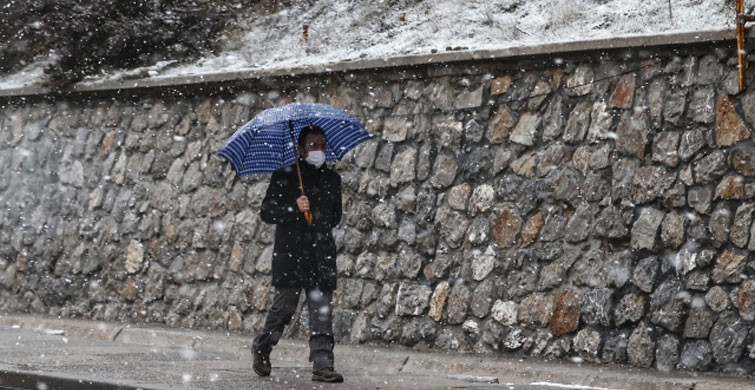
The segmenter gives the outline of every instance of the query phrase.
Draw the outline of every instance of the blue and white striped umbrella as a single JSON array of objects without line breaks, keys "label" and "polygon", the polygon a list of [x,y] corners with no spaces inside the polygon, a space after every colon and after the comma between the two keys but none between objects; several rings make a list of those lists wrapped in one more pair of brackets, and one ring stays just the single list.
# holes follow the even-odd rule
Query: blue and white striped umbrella
[{"label": "blue and white striped umbrella", "polygon": [[[305,103],[292,103],[284,106],[268,109],[260,113],[233,134],[218,154],[229,161],[238,175],[242,176],[258,173],[270,173],[281,167],[289,166],[295,164],[294,146],[298,139],[301,129],[309,125],[319,126],[324,130],[327,143],[326,150],[326,161],[340,160],[349,150],[371,137],[367,131],[356,118],[339,109],[325,104]],[[289,128],[289,121],[294,129],[292,140]]]}]

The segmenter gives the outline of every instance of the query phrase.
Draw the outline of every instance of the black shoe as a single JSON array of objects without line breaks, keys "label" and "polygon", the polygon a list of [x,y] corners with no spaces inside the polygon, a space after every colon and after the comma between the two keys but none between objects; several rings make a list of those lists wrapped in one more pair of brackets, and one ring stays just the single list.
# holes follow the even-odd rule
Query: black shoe
[{"label": "black shoe", "polygon": [[271,371],[271,364],[269,359],[269,355],[265,355],[256,350],[252,347],[253,363],[253,369],[256,374],[263,377],[270,375]]},{"label": "black shoe", "polygon": [[312,381],[324,382],[335,383],[339,383],[343,382],[343,376],[334,371],[334,369],[330,367],[327,367],[313,372],[312,377]]}]

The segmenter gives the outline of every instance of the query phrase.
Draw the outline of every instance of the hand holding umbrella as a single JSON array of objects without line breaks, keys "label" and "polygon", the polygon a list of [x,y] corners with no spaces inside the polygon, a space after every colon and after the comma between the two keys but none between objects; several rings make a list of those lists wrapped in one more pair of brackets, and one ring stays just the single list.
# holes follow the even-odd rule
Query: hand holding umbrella
[{"label": "hand holding umbrella", "polygon": [[313,219],[313,217],[309,208],[309,201],[306,195],[303,194],[298,198],[296,200],[298,208],[304,213],[305,220],[310,224],[312,223]]}]

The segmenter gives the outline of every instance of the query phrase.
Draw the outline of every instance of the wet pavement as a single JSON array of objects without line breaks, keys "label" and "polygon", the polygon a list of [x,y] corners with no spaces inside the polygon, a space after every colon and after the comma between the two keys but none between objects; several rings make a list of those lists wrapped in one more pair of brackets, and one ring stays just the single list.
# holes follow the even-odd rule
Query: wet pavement
[{"label": "wet pavement", "polygon": [[312,382],[307,343],[296,340],[283,340],[272,353],[273,373],[267,379],[256,376],[251,369],[250,337],[217,332],[129,326],[124,324],[3,314],[0,318],[0,389],[66,390],[71,389],[240,389],[457,389],[461,388],[523,390],[606,389],[734,390],[755,389],[754,379],[747,377],[678,372],[666,373],[625,367],[528,360],[454,353],[422,353],[403,348],[386,348],[370,346],[337,345],[335,350],[337,370],[345,376],[344,384],[324,384]]}]

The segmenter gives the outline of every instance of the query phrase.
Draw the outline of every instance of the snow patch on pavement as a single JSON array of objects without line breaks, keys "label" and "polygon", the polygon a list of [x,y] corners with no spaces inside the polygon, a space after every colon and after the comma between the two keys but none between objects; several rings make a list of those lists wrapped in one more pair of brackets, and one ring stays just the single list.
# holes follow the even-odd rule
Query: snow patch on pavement
[{"label": "snow patch on pavement", "polygon": [[607,388],[586,386],[582,385],[553,383],[549,382],[533,382],[529,384],[532,386],[546,386],[560,388],[564,388],[572,390],[578,390],[576,389],[583,390],[625,390],[623,389]]}]

